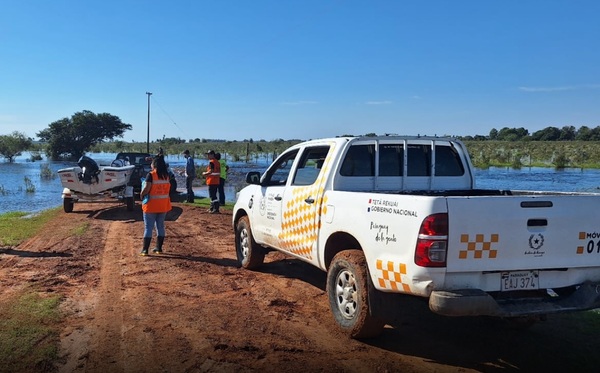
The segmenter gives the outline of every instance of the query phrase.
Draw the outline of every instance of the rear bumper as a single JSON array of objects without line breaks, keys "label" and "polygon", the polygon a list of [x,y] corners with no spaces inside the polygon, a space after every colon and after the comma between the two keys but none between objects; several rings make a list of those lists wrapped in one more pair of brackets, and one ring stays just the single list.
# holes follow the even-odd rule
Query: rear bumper
[{"label": "rear bumper", "polygon": [[536,298],[516,298],[497,300],[488,293],[478,289],[464,289],[448,291],[433,291],[429,299],[429,308],[436,313],[447,316],[484,316],[515,317],[587,310],[596,308],[600,308],[600,283],[583,283],[574,292],[567,296]]}]

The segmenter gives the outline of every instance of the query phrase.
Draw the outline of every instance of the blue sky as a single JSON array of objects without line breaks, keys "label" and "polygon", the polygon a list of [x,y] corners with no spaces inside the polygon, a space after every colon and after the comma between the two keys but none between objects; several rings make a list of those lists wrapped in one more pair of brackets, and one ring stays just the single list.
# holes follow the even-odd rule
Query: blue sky
[{"label": "blue sky", "polygon": [[0,135],[20,131],[33,138],[49,124],[83,110],[115,115],[134,127],[123,136],[126,141],[146,141],[147,131],[148,95],[150,91],[150,138],[175,137],[187,140],[197,138],[238,140],[309,139],[347,134],[386,133],[413,135],[487,135],[492,128],[525,127],[531,132],[550,126],[600,126],[600,0],[502,0],[434,1],[372,0],[368,1],[294,0],[193,0],[147,1],[119,0],[2,0],[0,16]]}]

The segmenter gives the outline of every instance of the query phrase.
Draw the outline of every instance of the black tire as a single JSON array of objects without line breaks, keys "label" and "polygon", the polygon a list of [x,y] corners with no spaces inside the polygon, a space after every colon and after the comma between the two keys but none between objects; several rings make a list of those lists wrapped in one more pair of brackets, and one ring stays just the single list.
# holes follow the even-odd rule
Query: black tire
[{"label": "black tire", "polygon": [[135,203],[134,198],[135,197],[126,197],[126,203],[127,211],[133,211]]},{"label": "black tire", "polygon": [[368,281],[370,281],[366,261],[362,251],[353,249],[340,252],[334,257],[327,274],[327,291],[331,310],[338,325],[344,333],[355,339],[370,338],[380,335],[385,325],[382,320],[372,315],[370,310]]},{"label": "black tire", "polygon": [[235,232],[235,239],[237,259],[241,266],[246,269],[255,269],[261,266],[264,262],[265,252],[264,248],[255,242],[253,236],[249,220],[247,216],[243,216],[237,221]]},{"label": "black tire", "polygon": [[65,213],[70,213],[73,211],[74,205],[74,204],[71,198],[63,198],[63,208]]}]

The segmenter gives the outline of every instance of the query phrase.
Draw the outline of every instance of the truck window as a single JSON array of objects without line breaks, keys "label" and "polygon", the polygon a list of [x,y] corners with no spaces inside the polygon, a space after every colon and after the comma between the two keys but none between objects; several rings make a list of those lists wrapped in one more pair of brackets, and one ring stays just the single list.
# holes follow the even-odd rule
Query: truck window
[{"label": "truck window", "polygon": [[346,154],[340,170],[340,175],[345,176],[374,176],[374,161],[375,147],[372,143],[368,145],[354,145],[349,148]]},{"label": "truck window", "polygon": [[430,176],[431,166],[431,147],[428,145],[408,144],[408,153],[407,157],[408,165],[408,176]]},{"label": "truck window", "polygon": [[279,185],[285,185],[289,176],[291,168],[298,153],[298,150],[294,150],[284,155],[279,159],[268,169],[262,184],[270,186]]},{"label": "truck window", "polygon": [[403,174],[404,149],[402,144],[380,144],[379,153],[379,176],[402,176]]},{"label": "truck window", "polygon": [[435,176],[460,176],[464,175],[464,168],[459,155],[457,151],[453,147],[436,145],[435,166]]},{"label": "truck window", "polygon": [[329,150],[329,146],[321,146],[317,147],[313,147],[305,149],[296,169],[296,174],[292,183],[292,185],[312,185],[317,179],[322,167]]}]

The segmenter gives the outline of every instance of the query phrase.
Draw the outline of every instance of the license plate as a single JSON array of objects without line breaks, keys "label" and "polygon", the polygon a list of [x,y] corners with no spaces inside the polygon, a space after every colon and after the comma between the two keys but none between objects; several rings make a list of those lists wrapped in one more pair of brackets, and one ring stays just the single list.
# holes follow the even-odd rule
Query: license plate
[{"label": "license plate", "polygon": [[535,290],[539,289],[539,271],[535,270],[528,271],[521,271],[503,272],[501,275],[501,291],[528,290]]}]

